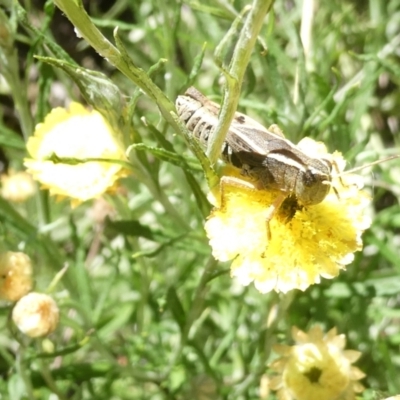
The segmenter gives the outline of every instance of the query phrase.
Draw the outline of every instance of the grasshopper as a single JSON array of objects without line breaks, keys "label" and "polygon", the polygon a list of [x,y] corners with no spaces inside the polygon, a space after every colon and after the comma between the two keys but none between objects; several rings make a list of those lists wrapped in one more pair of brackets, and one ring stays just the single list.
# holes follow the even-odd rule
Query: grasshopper
[{"label": "grasshopper", "polygon": [[[300,204],[305,206],[317,204],[323,201],[330,189],[331,180],[332,164],[330,160],[322,158],[313,158],[307,155],[285,137],[275,124],[268,129],[242,113],[236,112],[222,149],[222,159],[240,169],[243,175],[251,177],[256,180],[256,188],[261,189],[272,189],[281,191],[287,195],[294,195]],[[218,121],[219,106],[211,101],[192,86],[186,92],[184,96],[178,96],[176,104],[179,117],[184,121],[188,128],[201,143],[206,146],[210,132]]]},{"label": "grasshopper", "polygon": [[[222,159],[241,170],[242,175],[251,177],[256,183],[251,188],[276,190],[282,192],[271,206],[267,216],[267,231],[269,237],[268,223],[285,200],[287,199],[290,207],[294,209],[321,203],[329,193],[332,185],[332,173],[334,166],[338,170],[337,166],[328,153],[325,157],[313,157],[307,154],[297,146],[287,139],[275,124],[268,129],[244,114],[236,112],[226,137],[221,153]],[[176,104],[178,115],[197,139],[206,147],[210,132],[216,126],[220,107],[194,88],[190,87],[184,95],[178,96]],[[354,172],[361,168],[357,168],[345,173]],[[368,165],[373,165],[386,159]],[[398,158],[394,156],[387,159]],[[244,186],[249,186],[242,182]]]}]

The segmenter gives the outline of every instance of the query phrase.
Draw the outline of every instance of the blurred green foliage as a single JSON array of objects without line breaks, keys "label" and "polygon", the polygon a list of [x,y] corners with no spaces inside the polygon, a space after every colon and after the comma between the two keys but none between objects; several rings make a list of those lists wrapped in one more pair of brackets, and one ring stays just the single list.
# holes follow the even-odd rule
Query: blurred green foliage
[{"label": "blurred green foliage", "polygon": [[[49,351],[49,339],[39,341],[27,340],[8,325],[9,303],[1,307],[0,358],[0,399],[48,399],[52,392],[62,399],[257,399],[261,375],[267,372],[271,343],[290,343],[290,329],[293,324],[304,330],[317,323],[327,330],[334,326],[347,336],[347,347],[364,353],[356,365],[368,375],[362,382],[368,389],[361,398],[376,399],[400,392],[400,216],[400,163],[393,161],[363,172],[368,190],[373,194],[372,227],[363,235],[365,247],[352,264],[334,280],[326,280],[304,292],[293,292],[273,331],[266,326],[272,309],[288,299],[276,294],[262,295],[251,286],[243,288],[229,277],[229,264],[223,265],[213,260],[202,225],[210,207],[206,199],[207,185],[182,136],[177,135],[168,113],[177,95],[192,84],[217,102],[221,100],[221,71],[217,64],[228,66],[242,23],[235,18],[251,0],[91,1],[83,5],[103,36],[124,50],[138,70],[135,82],[113,66],[75,33],[74,27],[52,2],[0,0],[0,139],[3,170],[22,168],[26,138],[53,107],[67,104],[70,99],[93,102],[93,88],[73,76],[74,68],[84,68],[89,77],[108,81],[107,91],[100,93],[104,113],[113,113],[118,107],[126,109],[123,131],[126,145],[136,144],[129,155],[138,172],[124,179],[119,193],[106,196],[107,203],[87,202],[72,210],[68,201],[56,201],[43,191],[35,198],[17,207],[0,198],[1,249],[26,252],[34,260],[37,291],[44,291],[61,267],[69,267],[53,293],[62,311],[60,328],[50,338],[55,349]],[[324,141],[330,150],[342,151],[350,165],[358,165],[399,152],[400,90],[400,0],[373,0],[315,1],[314,10],[302,10],[302,1],[276,1],[261,31],[245,75],[238,108],[266,126],[276,122],[294,143],[306,135]],[[310,47],[304,53],[300,32],[308,11],[313,16]],[[98,220],[104,209],[113,211],[105,220]],[[154,82],[161,90],[152,92],[146,80]],[[213,52],[222,41],[217,58]]]}]

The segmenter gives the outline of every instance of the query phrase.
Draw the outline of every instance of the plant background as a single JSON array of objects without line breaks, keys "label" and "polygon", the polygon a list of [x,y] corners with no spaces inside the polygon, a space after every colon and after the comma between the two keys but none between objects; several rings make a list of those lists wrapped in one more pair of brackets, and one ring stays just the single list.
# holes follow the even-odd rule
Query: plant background
[{"label": "plant background", "polygon": [[[155,104],[128,79],[78,37],[69,21],[50,1],[22,1],[20,10],[13,1],[1,0],[0,4],[7,22],[0,30],[2,63],[14,66],[11,83],[0,82],[0,139],[3,170],[22,168],[26,136],[33,133],[33,128],[53,107],[66,105],[71,99],[85,102],[71,76],[33,56],[38,55],[67,59],[50,44],[56,43],[81,67],[107,75],[130,107],[132,128],[126,131],[125,143],[144,143],[147,147],[131,151],[137,172],[124,179],[119,190],[99,201],[90,201],[72,209],[68,200],[58,201],[43,191],[22,205],[13,205],[0,198],[1,249],[26,252],[35,262],[36,291],[44,291],[64,265],[69,268],[52,293],[61,308],[62,320],[55,334],[42,341],[22,338],[9,323],[10,304],[1,305],[0,355],[0,399],[48,399],[52,392],[62,399],[258,399],[261,374],[267,373],[272,343],[290,343],[290,329],[293,324],[304,330],[317,323],[327,330],[334,326],[347,336],[347,348],[359,350],[364,354],[356,365],[366,373],[364,399],[377,399],[400,392],[400,309],[400,256],[399,161],[392,161],[363,171],[367,189],[373,196],[373,226],[363,235],[364,249],[338,278],[286,296],[259,294],[252,285],[243,288],[229,277],[229,265],[214,262],[202,227],[208,211],[206,181],[198,168],[187,170],[156,156],[151,147],[163,148],[188,159],[193,158],[184,140],[168,125]],[[399,151],[400,0],[347,0],[338,2],[315,1],[310,51],[305,57],[299,35],[302,18],[302,1],[277,1],[259,36],[269,49],[266,55],[258,42],[245,76],[239,104],[241,110],[267,126],[276,122],[294,143],[306,135],[324,141],[330,150],[341,150],[351,166],[360,165]],[[221,97],[221,76],[213,53],[231,27],[237,15],[249,1],[85,1],[86,10],[104,36],[113,41],[113,28],[119,26],[119,36],[135,65],[150,73],[153,80],[172,102],[190,83],[218,102]],[[221,59],[228,64],[237,36],[235,32],[222,48]],[[280,304],[282,310],[274,330],[268,329],[268,320]]]}]

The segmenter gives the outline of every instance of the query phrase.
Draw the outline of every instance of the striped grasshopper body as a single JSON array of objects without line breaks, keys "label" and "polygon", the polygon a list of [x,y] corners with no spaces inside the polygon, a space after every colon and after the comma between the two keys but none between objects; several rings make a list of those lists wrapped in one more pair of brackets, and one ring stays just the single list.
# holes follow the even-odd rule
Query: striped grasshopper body
[{"label": "striped grasshopper body", "polygon": [[[317,204],[323,201],[331,189],[331,180],[332,164],[327,158],[313,158],[306,154],[297,146],[285,138],[279,128],[273,126],[267,129],[260,124],[243,114],[236,112],[226,137],[221,156],[223,160],[240,169],[242,174],[253,178],[256,188],[279,190],[282,194],[274,205],[271,217],[276,210],[288,196],[294,197],[300,206],[305,206]],[[211,101],[197,90],[191,86],[183,96],[178,96],[176,103],[178,114],[195,137],[206,147],[211,130],[216,126],[218,120],[219,106]]]}]

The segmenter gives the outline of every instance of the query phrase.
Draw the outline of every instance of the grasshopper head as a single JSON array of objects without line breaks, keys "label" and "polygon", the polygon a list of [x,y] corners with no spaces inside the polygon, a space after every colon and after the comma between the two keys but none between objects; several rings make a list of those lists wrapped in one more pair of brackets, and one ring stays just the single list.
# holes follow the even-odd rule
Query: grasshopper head
[{"label": "grasshopper head", "polygon": [[331,179],[332,163],[326,159],[321,158],[317,159],[314,159],[312,164],[308,166],[306,170],[302,172],[301,179],[298,179],[296,183],[296,196],[299,202],[300,203],[305,206],[318,204],[322,202],[328,194],[331,188]]}]

